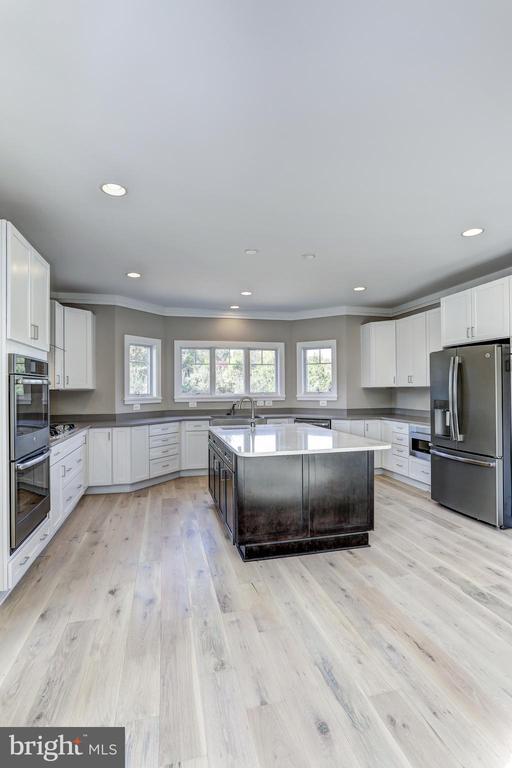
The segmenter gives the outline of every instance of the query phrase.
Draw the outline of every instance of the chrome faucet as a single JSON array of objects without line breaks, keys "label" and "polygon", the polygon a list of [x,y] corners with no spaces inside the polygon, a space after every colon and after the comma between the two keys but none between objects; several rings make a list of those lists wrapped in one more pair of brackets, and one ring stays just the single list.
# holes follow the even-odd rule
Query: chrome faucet
[{"label": "chrome faucet", "polygon": [[[238,402],[238,406],[241,411],[243,402],[247,400],[250,404],[251,408],[251,419],[250,424],[251,430],[254,430],[256,425],[255,420],[255,403],[254,399],[248,396],[243,396]],[[236,405],[236,402],[233,407],[233,412]]]}]

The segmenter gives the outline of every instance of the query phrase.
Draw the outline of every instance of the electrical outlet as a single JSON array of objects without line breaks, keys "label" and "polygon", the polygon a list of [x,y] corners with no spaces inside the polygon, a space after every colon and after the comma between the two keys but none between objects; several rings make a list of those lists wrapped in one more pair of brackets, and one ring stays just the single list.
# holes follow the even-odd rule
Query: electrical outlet
[{"label": "electrical outlet", "polygon": [[325,400],[321,400],[320,399],[319,404],[322,407],[326,407],[327,405],[327,401]]},{"label": "electrical outlet", "polygon": [[263,407],[265,405],[265,401],[263,400],[257,400],[256,405],[259,407]]},{"label": "electrical outlet", "polygon": [[265,406],[268,407],[272,407],[273,403],[273,401],[271,400],[265,400]]},{"label": "electrical outlet", "polygon": [[140,410],[140,403],[134,403],[133,406],[133,411],[137,411]]},{"label": "electrical outlet", "polygon": [[188,402],[189,408],[196,408],[197,406],[197,402],[195,401],[190,401]]}]

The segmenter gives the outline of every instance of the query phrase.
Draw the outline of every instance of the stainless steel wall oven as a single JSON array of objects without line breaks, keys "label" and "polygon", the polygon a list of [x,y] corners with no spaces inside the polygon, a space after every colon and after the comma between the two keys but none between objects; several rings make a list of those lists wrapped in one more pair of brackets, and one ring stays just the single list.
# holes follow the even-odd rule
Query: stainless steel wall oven
[{"label": "stainless steel wall oven", "polygon": [[10,451],[10,541],[11,551],[15,550],[46,517],[50,509],[49,459],[49,394],[48,363],[19,355],[11,354],[9,360]]}]

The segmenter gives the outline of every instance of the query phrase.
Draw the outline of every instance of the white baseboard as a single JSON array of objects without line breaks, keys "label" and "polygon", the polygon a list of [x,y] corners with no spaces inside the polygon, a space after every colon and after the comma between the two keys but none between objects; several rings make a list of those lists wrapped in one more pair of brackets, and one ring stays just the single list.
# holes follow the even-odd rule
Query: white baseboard
[{"label": "white baseboard", "polygon": [[89,486],[85,492],[86,495],[124,493],[137,491],[149,487],[182,477],[200,476],[204,476],[208,474],[208,469],[201,469],[199,470],[183,470],[159,476],[155,478],[150,478],[136,483],[101,486]]}]

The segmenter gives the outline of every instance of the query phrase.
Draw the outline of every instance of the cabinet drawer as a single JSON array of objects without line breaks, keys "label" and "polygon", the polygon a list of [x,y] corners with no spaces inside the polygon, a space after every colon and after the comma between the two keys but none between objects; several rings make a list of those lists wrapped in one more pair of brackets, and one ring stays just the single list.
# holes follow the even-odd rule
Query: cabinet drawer
[{"label": "cabinet drawer", "polygon": [[392,455],[390,458],[389,466],[388,467],[391,471],[407,476],[409,475],[409,458],[403,458],[398,456]]},{"label": "cabinet drawer", "polygon": [[77,494],[82,495],[85,490],[85,477],[83,472],[80,471],[63,483],[62,495],[63,493],[63,502],[64,508],[69,501],[69,499]]},{"label": "cabinet drawer", "polygon": [[166,434],[159,436],[150,436],[150,449],[163,446],[179,445],[179,434],[175,433],[170,434]]},{"label": "cabinet drawer", "polygon": [[431,481],[431,468],[430,461],[413,458],[411,458],[409,464],[409,476],[418,481],[430,485]]},{"label": "cabinet drawer", "polygon": [[48,542],[50,529],[48,518],[41,525],[10,559],[7,566],[9,583],[12,588],[17,583],[30,567]]},{"label": "cabinet drawer", "polygon": [[184,427],[185,431],[189,431],[208,430],[209,428],[209,420],[198,420],[196,421],[188,421],[184,422]]},{"label": "cabinet drawer", "polygon": [[393,444],[392,449],[392,455],[396,456],[399,458],[408,458],[409,456],[409,451],[408,447],[404,446],[398,445]]},{"label": "cabinet drawer", "polygon": [[150,459],[152,460],[166,457],[167,456],[177,456],[180,451],[179,445],[177,442],[175,445],[171,445],[156,447],[152,447],[150,450]]},{"label": "cabinet drawer", "polygon": [[69,439],[50,448],[51,452],[50,465],[54,464],[72,453],[85,444],[86,440],[87,431],[84,431],[79,434]]},{"label": "cabinet drawer", "polygon": [[175,422],[171,423],[167,423],[157,424],[150,425],[150,436],[157,435],[161,435],[174,434],[179,432],[180,428],[180,424]]},{"label": "cabinet drawer", "polygon": [[150,461],[150,477],[152,478],[174,472],[179,470],[180,467],[179,456],[172,456],[161,459],[154,459]]},{"label": "cabinet drawer", "polygon": [[408,446],[409,441],[408,437],[408,434],[398,433],[400,432],[393,432],[392,441],[393,445],[401,445],[409,447]]},{"label": "cabinet drawer", "polygon": [[391,421],[390,423],[392,424],[393,432],[399,433],[403,433],[407,435],[408,435],[409,429],[409,425],[406,423]]},{"label": "cabinet drawer", "polygon": [[63,459],[61,462],[62,470],[62,477],[65,478],[64,482],[79,470],[85,467],[85,461],[86,457],[85,446],[82,446],[74,451]]}]

